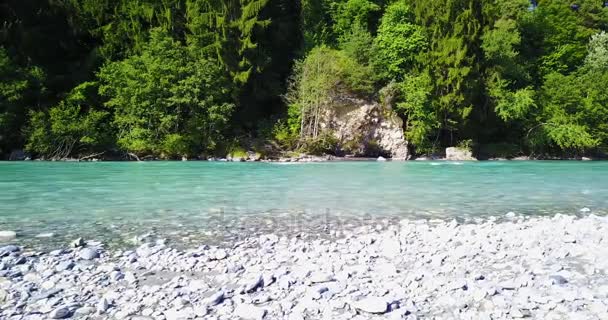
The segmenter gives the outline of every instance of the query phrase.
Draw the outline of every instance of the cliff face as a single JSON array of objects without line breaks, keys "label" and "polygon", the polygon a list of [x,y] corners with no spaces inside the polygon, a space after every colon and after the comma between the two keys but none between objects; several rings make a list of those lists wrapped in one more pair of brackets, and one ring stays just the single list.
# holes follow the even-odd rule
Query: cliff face
[{"label": "cliff face", "polygon": [[331,132],[338,141],[343,150],[348,154],[359,156],[386,156],[395,159],[404,160],[408,159],[408,144],[404,137],[402,120],[389,108],[375,102],[349,98],[338,101],[333,108],[328,108],[321,122],[321,128],[327,132]]}]

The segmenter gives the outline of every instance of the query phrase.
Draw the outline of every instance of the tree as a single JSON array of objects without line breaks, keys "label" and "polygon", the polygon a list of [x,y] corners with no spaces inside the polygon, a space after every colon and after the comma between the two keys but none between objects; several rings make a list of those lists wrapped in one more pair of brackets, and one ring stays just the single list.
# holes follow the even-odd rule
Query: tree
[{"label": "tree", "polygon": [[482,28],[480,2],[475,0],[460,0],[430,1],[414,0],[410,2],[415,16],[416,23],[424,27],[428,36],[428,49],[422,53],[419,59],[419,69],[428,71],[431,81],[431,107],[441,120],[440,130],[434,132],[435,137],[428,137],[434,141],[443,141],[450,145],[454,145],[456,138],[455,133],[464,127],[468,117],[479,100],[480,85],[479,54],[479,45]]},{"label": "tree", "polygon": [[112,115],[106,110],[98,109],[97,84],[90,82],[85,82],[73,89],[66,98],[57,105],[50,108],[48,112],[40,111],[31,111],[29,126],[26,132],[28,133],[26,149],[40,156],[51,159],[62,159],[74,156],[88,155],[95,152],[101,153],[113,147],[112,129],[110,124]]},{"label": "tree", "polygon": [[369,68],[359,64],[343,52],[322,46],[314,49],[307,55],[306,59],[296,66],[290,90],[287,96],[288,103],[297,107],[299,111],[300,125],[300,136],[304,139],[311,138],[315,139],[322,133],[320,129],[320,122],[326,108],[332,108],[338,100],[349,94],[356,94],[365,95],[370,93],[373,89]]},{"label": "tree", "polygon": [[385,80],[403,80],[411,70],[415,68],[417,56],[427,48],[427,42],[425,33],[423,28],[413,23],[413,16],[408,5],[403,1],[396,1],[387,8],[383,16],[375,39],[373,43],[373,49],[374,65]]},{"label": "tree", "polygon": [[23,142],[22,131],[26,120],[28,109],[32,107],[30,104],[36,103],[30,98],[36,96],[36,92],[42,91],[42,83],[44,79],[44,73],[40,69],[35,67],[26,69],[18,67],[12,58],[9,57],[7,51],[2,47],[0,47],[0,155],[7,154],[14,148],[20,148]]},{"label": "tree", "polygon": [[100,84],[100,93],[108,99],[105,105],[114,111],[114,123],[118,131],[118,146],[127,151],[139,154],[160,154],[166,157],[191,156],[199,153],[212,151],[222,136],[222,132],[234,107],[230,102],[230,85],[223,72],[216,62],[200,58],[174,40],[166,32],[155,28],[151,33],[150,40],[141,54],[132,56],[122,61],[110,63],[103,67],[99,74]]}]

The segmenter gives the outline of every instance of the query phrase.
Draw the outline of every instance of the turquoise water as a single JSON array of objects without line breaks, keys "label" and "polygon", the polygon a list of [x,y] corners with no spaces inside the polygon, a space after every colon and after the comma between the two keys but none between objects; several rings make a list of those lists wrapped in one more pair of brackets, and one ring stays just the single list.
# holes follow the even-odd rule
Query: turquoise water
[{"label": "turquoise water", "polygon": [[[568,161],[531,162],[339,162],[296,164],[195,162],[108,162],[86,163],[44,162],[0,162],[0,230],[16,230],[19,234],[18,241],[35,244],[61,243],[78,236],[116,243],[128,242],[133,236],[150,233],[180,242],[196,243],[220,236],[230,239],[251,233],[284,229],[293,232],[293,224],[298,224],[296,231],[303,229],[326,230],[323,225],[338,219],[452,218],[465,219],[505,214],[510,211],[528,215],[579,214],[582,207],[590,208],[594,214],[608,213],[608,162],[572,162]],[[40,233],[55,233],[51,238],[39,238]]]}]

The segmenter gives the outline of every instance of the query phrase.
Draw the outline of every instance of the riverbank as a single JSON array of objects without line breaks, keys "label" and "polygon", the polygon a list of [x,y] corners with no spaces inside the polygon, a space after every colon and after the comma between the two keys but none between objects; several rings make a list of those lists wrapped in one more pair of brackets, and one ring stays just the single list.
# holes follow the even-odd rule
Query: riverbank
[{"label": "riverbank", "polygon": [[2,256],[0,285],[1,317],[7,319],[85,318],[92,319],[233,319],[237,316],[246,319],[410,319],[435,317],[439,319],[504,319],[529,317],[543,319],[606,319],[608,315],[608,236],[608,219],[592,215],[580,218],[559,215],[549,218],[508,216],[498,220],[491,218],[475,224],[460,224],[454,221],[403,220],[386,228],[368,225],[341,232],[340,238],[322,239],[291,238],[266,235],[240,241],[229,247],[202,246],[184,250],[172,249],[162,242],[145,244],[129,251],[106,251],[102,244],[94,241],[73,243],[78,247],[41,253],[14,246],[5,246],[0,251]]}]

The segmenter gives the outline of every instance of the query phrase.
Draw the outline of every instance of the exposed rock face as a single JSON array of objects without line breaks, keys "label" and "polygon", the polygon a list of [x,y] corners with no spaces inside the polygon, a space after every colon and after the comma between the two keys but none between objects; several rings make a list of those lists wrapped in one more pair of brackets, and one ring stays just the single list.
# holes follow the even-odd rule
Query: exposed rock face
[{"label": "exposed rock face", "polygon": [[455,161],[467,161],[474,160],[472,161],[478,160],[471,154],[473,153],[469,150],[455,147],[451,147],[446,149],[446,160]]},{"label": "exposed rock face", "polygon": [[408,159],[408,144],[404,136],[402,120],[391,109],[376,102],[371,102],[360,99],[346,98],[336,103],[335,107],[328,109],[320,126],[325,130],[329,129],[338,140],[344,151],[350,154],[364,156],[376,156],[380,155],[389,156],[394,159]]}]

